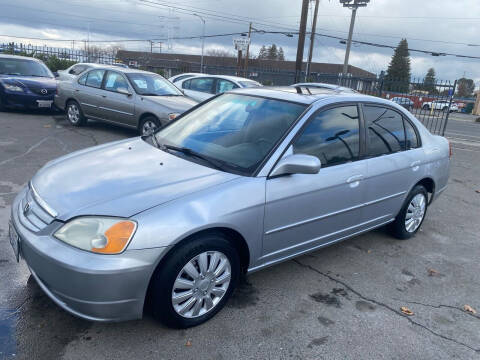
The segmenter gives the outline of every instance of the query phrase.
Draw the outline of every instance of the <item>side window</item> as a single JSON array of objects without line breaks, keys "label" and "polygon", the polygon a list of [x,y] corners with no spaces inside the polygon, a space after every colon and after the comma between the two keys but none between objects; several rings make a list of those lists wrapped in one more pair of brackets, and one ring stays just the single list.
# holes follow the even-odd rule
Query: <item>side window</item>
[{"label": "side window", "polygon": [[70,69],[69,73],[74,75],[78,75],[85,71],[87,68],[86,66],[82,65],[75,65]]},{"label": "side window", "polygon": [[97,69],[99,70],[93,70],[89,72],[88,72],[86,81],[85,85],[92,87],[99,88],[101,87],[104,74],[105,74],[105,70]]},{"label": "side window", "polygon": [[190,86],[191,80],[187,80],[182,83],[182,88],[185,89],[190,89]]},{"label": "side window", "polygon": [[194,78],[190,80],[190,85],[189,89],[195,91],[207,93],[211,93],[214,80],[213,78]]},{"label": "side window", "polygon": [[364,115],[367,129],[368,143],[368,154],[371,156],[378,156],[405,150],[405,135],[402,116],[395,111],[379,106],[364,106]]},{"label": "side window", "polygon": [[293,143],[293,152],[296,153],[312,155],[319,158],[323,167],[335,165],[359,159],[359,148],[360,144],[359,133],[359,116],[357,106],[352,105],[333,108],[321,112],[315,115],[310,121],[299,138]]},{"label": "side window", "polygon": [[216,89],[215,93],[217,94],[225,92],[231,90],[235,88],[238,88],[238,86],[232,82],[224,79],[218,79],[216,85]]},{"label": "side window", "polygon": [[116,72],[108,71],[107,74],[105,82],[104,89],[110,91],[119,92],[119,88],[125,91],[128,91],[128,84],[125,78],[121,74]]},{"label": "side window", "polygon": [[404,120],[405,131],[406,137],[406,150],[410,149],[417,148],[420,146],[417,135],[413,126],[410,122],[405,119]]},{"label": "side window", "polygon": [[86,81],[88,73],[83,75],[78,79],[78,83],[82,85],[85,85],[86,83]]}]

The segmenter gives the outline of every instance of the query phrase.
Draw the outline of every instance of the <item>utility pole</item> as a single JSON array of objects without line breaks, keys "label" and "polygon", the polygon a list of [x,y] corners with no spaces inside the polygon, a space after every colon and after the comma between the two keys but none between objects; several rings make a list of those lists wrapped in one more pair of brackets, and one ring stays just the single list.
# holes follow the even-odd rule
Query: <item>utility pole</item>
[{"label": "utility pole", "polygon": [[316,27],[318,11],[319,4],[319,0],[315,0],[315,6],[314,15],[310,39],[310,43],[308,59],[306,70],[305,81],[308,81],[308,78],[310,74],[311,69],[311,65],[313,53],[314,42]]},{"label": "utility pole", "polygon": [[356,12],[359,7],[366,7],[370,0],[340,0],[344,7],[346,7],[352,10],[351,20],[350,25],[347,44],[343,69],[342,73],[344,78],[348,73],[348,65],[351,46],[352,39],[355,20]]},{"label": "utility pole", "polygon": [[200,72],[203,73],[203,69],[204,53],[204,49],[205,31],[205,19],[199,15],[195,13],[192,15],[199,17],[203,24],[202,33],[202,44],[201,55],[201,59]]},{"label": "utility pole", "polygon": [[304,50],[306,30],[306,26],[308,13],[309,0],[303,0],[302,3],[301,19],[300,22],[299,36],[297,48],[297,52],[295,70],[295,74],[294,83],[296,83],[300,80],[302,69],[303,56]]},{"label": "utility pole", "polygon": [[240,76],[241,74],[241,70],[242,66],[241,65],[242,55],[242,51],[239,47],[238,51],[237,60],[237,76]]},{"label": "utility pole", "polygon": [[249,50],[251,35],[252,28],[252,24],[250,21],[249,25],[248,40],[248,44],[247,44],[245,61],[244,70],[244,77],[248,77],[248,70],[249,54]]}]

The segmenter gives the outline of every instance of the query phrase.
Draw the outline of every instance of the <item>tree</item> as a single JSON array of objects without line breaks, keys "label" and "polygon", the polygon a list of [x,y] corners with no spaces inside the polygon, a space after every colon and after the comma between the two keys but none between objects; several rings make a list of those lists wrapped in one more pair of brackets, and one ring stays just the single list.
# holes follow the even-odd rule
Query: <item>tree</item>
[{"label": "tree", "polygon": [[411,75],[410,60],[410,56],[408,47],[408,43],[406,39],[402,39],[395,50],[388,67],[386,76],[385,77],[385,86],[387,90],[402,92],[407,93],[409,90],[410,79]]},{"label": "tree", "polygon": [[475,85],[473,80],[462,77],[457,82],[457,96],[460,97],[472,97],[475,89]]},{"label": "tree", "polygon": [[274,44],[272,44],[267,50],[267,59],[272,60],[277,60],[278,55],[277,46]]},{"label": "tree", "polygon": [[280,47],[278,51],[278,54],[277,59],[281,61],[285,61],[285,59],[284,52],[282,47]]},{"label": "tree", "polygon": [[434,68],[429,68],[423,82],[422,90],[428,91],[431,95],[432,94],[436,92],[435,83],[436,82],[435,75],[436,75],[435,72]]},{"label": "tree", "polygon": [[259,52],[258,59],[267,59],[267,50],[265,46],[266,45],[262,45],[262,46]]}]

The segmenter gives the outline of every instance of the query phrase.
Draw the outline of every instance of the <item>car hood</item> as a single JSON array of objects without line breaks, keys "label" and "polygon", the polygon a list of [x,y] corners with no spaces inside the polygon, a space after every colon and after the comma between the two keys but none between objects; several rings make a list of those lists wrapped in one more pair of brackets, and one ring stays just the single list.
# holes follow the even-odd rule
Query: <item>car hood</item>
[{"label": "car hood", "polygon": [[182,113],[186,111],[192,107],[198,104],[198,102],[188,97],[184,96],[142,96],[142,100],[153,103],[158,104],[166,108],[170,112],[175,112]]},{"label": "car hood", "polygon": [[54,78],[42,77],[22,76],[8,75],[4,75],[0,74],[0,79],[7,82],[12,83],[18,83],[28,88],[44,88],[51,89],[56,88],[56,81]]},{"label": "car hood", "polygon": [[32,178],[32,184],[38,194],[57,214],[57,219],[64,220],[81,215],[99,215],[129,217],[153,207],[197,191],[235,179],[239,176],[209,168],[162,151],[139,138],[134,138],[98,146],[73,153],[48,163]]}]

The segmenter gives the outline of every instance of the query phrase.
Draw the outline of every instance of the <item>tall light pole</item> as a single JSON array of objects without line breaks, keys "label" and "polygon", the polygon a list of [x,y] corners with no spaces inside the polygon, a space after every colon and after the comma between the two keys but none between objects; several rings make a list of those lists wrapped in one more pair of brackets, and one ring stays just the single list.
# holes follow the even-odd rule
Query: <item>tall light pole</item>
[{"label": "tall light pole", "polygon": [[309,0],[303,0],[302,3],[301,17],[300,22],[299,35],[297,47],[297,52],[295,68],[295,74],[294,83],[299,82],[302,70],[302,66],[304,49],[305,40],[306,26],[307,21],[308,13]]},{"label": "tall light pole", "polygon": [[305,77],[305,81],[308,81],[308,78],[310,74],[311,68],[311,64],[312,60],[314,43],[316,27],[318,11],[319,4],[319,0],[315,0],[315,7],[311,33],[310,38],[310,44],[308,58]]},{"label": "tall light pole", "polygon": [[343,69],[343,76],[345,77],[348,72],[348,65],[351,46],[352,39],[355,20],[356,14],[358,7],[366,7],[370,0],[340,0],[344,7],[346,7],[352,10],[352,14],[351,19],[347,44]]},{"label": "tall light pole", "polygon": [[201,20],[203,24],[202,35],[202,44],[201,57],[201,61],[200,72],[203,73],[203,67],[204,49],[205,31],[205,19],[199,15],[195,13],[193,15],[197,17]]}]

